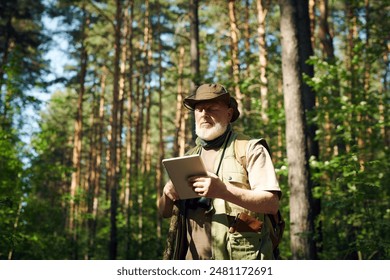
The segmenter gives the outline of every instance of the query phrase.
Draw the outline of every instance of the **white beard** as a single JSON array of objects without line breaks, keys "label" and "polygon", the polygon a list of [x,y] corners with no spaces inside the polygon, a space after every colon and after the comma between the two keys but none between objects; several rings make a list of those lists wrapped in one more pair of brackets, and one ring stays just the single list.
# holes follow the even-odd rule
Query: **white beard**
[{"label": "white beard", "polygon": [[208,141],[213,140],[220,136],[226,131],[228,124],[216,123],[215,124],[213,127],[209,128],[205,128],[201,127],[197,124],[196,125],[196,135],[202,139]]}]

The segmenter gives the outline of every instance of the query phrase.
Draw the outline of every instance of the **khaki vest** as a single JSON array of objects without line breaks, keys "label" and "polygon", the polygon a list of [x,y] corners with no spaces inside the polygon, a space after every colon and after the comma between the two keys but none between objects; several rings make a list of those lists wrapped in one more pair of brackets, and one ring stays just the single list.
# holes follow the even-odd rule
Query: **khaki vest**
[{"label": "khaki vest", "polygon": [[[273,252],[272,243],[269,236],[269,227],[268,223],[264,223],[261,232],[239,232],[229,233],[229,228],[228,215],[235,217],[238,213],[244,212],[264,222],[264,214],[252,212],[235,204],[226,201],[222,199],[213,199],[212,203],[214,210],[211,229],[212,233],[212,245],[213,259],[220,259],[224,260],[273,259]],[[250,189],[247,172],[245,168],[237,161],[235,153],[235,147],[234,143],[236,139],[242,137],[233,132],[228,141],[218,174],[219,178],[224,182],[228,182],[240,188]],[[224,144],[220,150],[215,163],[214,170],[217,170],[223,151]],[[199,153],[201,146],[197,146],[187,154],[194,154]],[[258,140],[249,140],[253,142]]]}]

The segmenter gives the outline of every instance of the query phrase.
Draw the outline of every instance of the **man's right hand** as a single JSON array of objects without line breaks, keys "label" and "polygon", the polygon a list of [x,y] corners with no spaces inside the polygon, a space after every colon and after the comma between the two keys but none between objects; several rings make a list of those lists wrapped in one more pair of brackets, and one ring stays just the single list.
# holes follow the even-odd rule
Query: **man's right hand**
[{"label": "man's right hand", "polygon": [[175,201],[180,199],[180,198],[174,187],[174,186],[171,180],[169,180],[165,185],[163,191],[164,195],[166,195],[170,200]]}]

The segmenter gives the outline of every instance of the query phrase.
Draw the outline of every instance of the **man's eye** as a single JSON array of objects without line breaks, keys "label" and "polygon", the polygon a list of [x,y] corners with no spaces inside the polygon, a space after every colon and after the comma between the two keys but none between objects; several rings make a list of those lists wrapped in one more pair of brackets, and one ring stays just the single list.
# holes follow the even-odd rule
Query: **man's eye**
[{"label": "man's eye", "polygon": [[200,112],[204,111],[207,112],[215,112],[219,110],[219,108],[217,107],[209,107],[205,108],[201,107],[199,107],[195,109],[195,111]]}]

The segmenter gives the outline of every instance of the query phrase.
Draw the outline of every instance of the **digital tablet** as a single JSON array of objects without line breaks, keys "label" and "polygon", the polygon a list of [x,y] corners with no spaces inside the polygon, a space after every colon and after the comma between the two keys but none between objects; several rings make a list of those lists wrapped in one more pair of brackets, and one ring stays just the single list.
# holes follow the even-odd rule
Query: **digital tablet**
[{"label": "digital tablet", "polygon": [[186,199],[200,197],[188,184],[187,178],[191,176],[200,175],[207,175],[207,172],[200,155],[188,155],[190,156],[185,156],[165,159],[161,160],[181,200],[182,199]]}]

